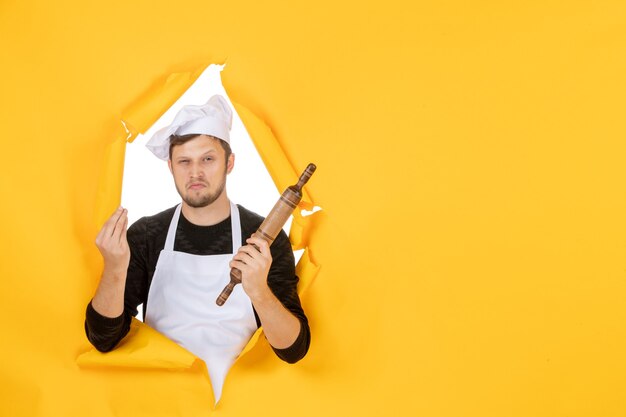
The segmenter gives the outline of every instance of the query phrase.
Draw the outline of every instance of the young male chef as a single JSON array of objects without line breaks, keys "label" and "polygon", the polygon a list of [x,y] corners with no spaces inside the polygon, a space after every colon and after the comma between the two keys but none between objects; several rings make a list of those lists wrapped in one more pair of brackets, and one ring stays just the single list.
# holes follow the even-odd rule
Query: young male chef
[{"label": "young male chef", "polygon": [[[160,159],[166,160],[182,202],[176,206],[151,216],[141,218],[127,229],[127,210],[120,207],[106,222],[96,238],[96,244],[104,259],[104,269],[96,293],[87,307],[85,326],[88,339],[99,351],[111,351],[129,331],[131,317],[136,316],[138,306],[143,303],[145,322],[205,361],[212,383],[216,401],[220,398],[224,379],[229,369],[256,329],[262,324],[266,338],[279,358],[291,364],[299,360],[307,353],[310,341],[310,330],[296,291],[297,281],[292,250],[286,234],[282,231],[270,248],[264,240],[251,236],[262,223],[262,217],[230,201],[226,189],[226,177],[233,169],[235,157],[230,148],[231,109],[223,97],[215,94],[205,105],[184,107],[179,111],[171,125],[157,132],[146,145]],[[237,285],[224,306],[217,306],[215,300],[228,282],[231,266],[242,271],[242,285]]]}]

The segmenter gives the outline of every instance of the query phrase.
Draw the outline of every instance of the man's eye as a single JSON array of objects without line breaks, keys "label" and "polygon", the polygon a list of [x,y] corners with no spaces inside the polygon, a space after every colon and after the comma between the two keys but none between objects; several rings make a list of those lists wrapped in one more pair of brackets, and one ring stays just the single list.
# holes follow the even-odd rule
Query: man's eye
[{"label": "man's eye", "polygon": [[207,157],[203,160],[208,161],[210,161],[214,158],[208,157]]},{"label": "man's eye", "polygon": [[190,161],[186,160],[180,160],[179,163],[182,164],[186,164]]}]

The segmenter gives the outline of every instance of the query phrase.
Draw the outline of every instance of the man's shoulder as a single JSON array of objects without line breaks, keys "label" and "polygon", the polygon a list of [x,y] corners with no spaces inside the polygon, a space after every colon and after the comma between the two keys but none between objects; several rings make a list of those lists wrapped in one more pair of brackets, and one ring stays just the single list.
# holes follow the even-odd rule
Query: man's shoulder
[{"label": "man's shoulder", "polygon": [[252,230],[250,234],[258,229],[260,225],[261,225],[265,218],[239,204],[237,206],[239,210],[241,224],[243,231],[247,231]]},{"label": "man's shoulder", "polygon": [[130,226],[129,231],[131,234],[133,231],[140,232],[151,231],[153,233],[163,229],[167,229],[172,219],[176,206],[174,206],[155,214],[142,217],[136,221]]},{"label": "man's shoulder", "polygon": [[142,217],[139,221],[143,220],[145,222],[149,224],[162,224],[164,223],[169,225],[171,221],[177,206],[176,204],[175,206],[171,207],[153,215]]}]

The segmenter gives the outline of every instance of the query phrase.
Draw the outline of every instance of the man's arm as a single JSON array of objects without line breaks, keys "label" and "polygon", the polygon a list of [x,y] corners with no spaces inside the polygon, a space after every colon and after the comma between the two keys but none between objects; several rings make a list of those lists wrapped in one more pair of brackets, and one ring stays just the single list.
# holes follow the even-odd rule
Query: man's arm
[{"label": "man's arm", "polygon": [[130,320],[124,313],[124,294],[127,272],[130,259],[130,251],[127,240],[126,231],[128,221],[127,210],[120,208],[107,220],[96,238],[96,244],[104,259],[104,267],[102,276],[95,294],[87,309],[85,327],[88,339],[98,350],[105,351],[111,350],[128,331]]},{"label": "man's arm", "polygon": [[128,333],[132,319],[138,312],[137,307],[146,302],[150,278],[150,254],[147,237],[149,229],[154,230],[149,224],[147,218],[142,218],[129,227],[126,233],[126,239],[130,252],[130,259],[125,278],[125,287],[121,295],[123,299],[123,313],[112,318],[102,314],[94,308],[93,301],[88,304],[86,312],[85,329],[87,337],[97,350],[105,352],[112,350]]},{"label": "man's arm", "polygon": [[[273,244],[271,253],[269,246],[264,240],[257,238],[250,238],[246,242],[256,245],[259,250],[250,245],[243,246],[235,256],[230,266],[242,270],[242,283],[244,290],[251,299],[256,312],[263,327],[267,339],[278,356],[285,361],[292,363],[301,359],[307,352],[310,340],[310,332],[306,318],[300,304],[296,289],[297,281],[295,274],[293,260],[293,254],[287,237],[282,233]],[[272,262],[272,253],[279,257],[273,266]]]},{"label": "man's arm", "polygon": [[111,318],[120,316],[124,310],[124,290],[130,257],[130,251],[126,236],[126,229],[128,221],[127,210],[121,207],[107,220],[96,239],[96,245],[104,258],[104,270],[99,285],[92,301],[93,308],[103,316]]}]

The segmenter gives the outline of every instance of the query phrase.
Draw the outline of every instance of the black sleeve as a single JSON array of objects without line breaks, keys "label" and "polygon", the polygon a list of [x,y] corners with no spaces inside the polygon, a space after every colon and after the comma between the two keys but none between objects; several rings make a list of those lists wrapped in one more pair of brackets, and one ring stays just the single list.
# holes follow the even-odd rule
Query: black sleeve
[{"label": "black sleeve", "polygon": [[100,352],[107,352],[113,350],[118,343],[128,332],[130,328],[130,319],[125,310],[120,316],[113,318],[106,317],[100,314],[92,307],[91,301],[87,306],[85,324],[85,329],[87,337],[91,344]]},{"label": "black sleeve", "polygon": [[144,302],[147,293],[146,242],[145,237],[146,223],[140,220],[134,223],[127,231],[127,238],[131,252],[131,256],[127,273],[124,298],[124,311],[119,317],[111,318],[101,315],[95,310],[90,302],[87,306],[85,324],[86,337],[96,349],[102,352],[107,352],[113,350],[129,331],[132,318],[137,315],[137,307]]},{"label": "black sleeve", "polygon": [[268,276],[268,285],[274,294],[279,300],[300,322],[300,332],[296,340],[290,347],[283,349],[272,348],[278,357],[282,360],[289,363],[295,363],[305,356],[309,348],[311,336],[307,318],[301,305],[297,290],[298,278],[295,273],[295,265],[293,252],[288,238],[285,232],[282,230],[271,246],[272,262]]}]

